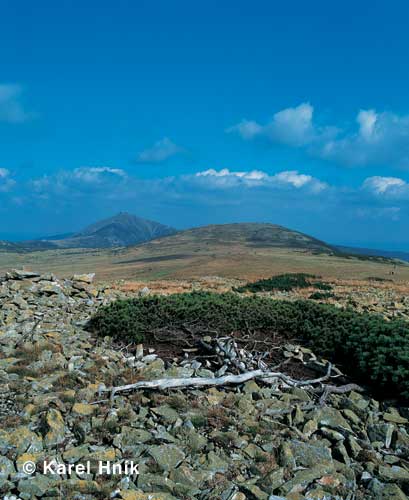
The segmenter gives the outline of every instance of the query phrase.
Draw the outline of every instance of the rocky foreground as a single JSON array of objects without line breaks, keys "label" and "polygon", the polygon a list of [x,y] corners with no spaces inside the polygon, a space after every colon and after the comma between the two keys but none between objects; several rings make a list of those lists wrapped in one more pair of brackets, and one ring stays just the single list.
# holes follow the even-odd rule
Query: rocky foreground
[{"label": "rocky foreground", "polygon": [[[116,346],[108,339],[100,339],[85,330],[87,321],[99,306],[123,296],[125,292],[92,284],[92,275],[81,275],[63,281],[52,276],[13,270],[0,280],[0,493],[4,499],[68,498],[83,499],[213,499],[234,500],[257,499],[323,500],[340,499],[405,499],[409,489],[409,410],[395,408],[355,391],[330,395],[321,406],[310,387],[292,387],[280,382],[266,384],[252,380],[235,386],[165,391],[134,391],[116,394],[112,400],[105,389],[115,386],[160,378],[215,377],[210,364],[198,362],[186,349],[185,356],[166,362],[147,348],[135,351],[129,346]],[[138,473],[132,470],[116,475],[99,473],[98,464],[127,463],[138,463]],[[305,349],[286,346],[286,356],[294,356],[301,364]],[[58,464],[68,467],[91,462],[84,474],[58,468]],[[27,469],[27,463],[34,465],[37,471]]]}]

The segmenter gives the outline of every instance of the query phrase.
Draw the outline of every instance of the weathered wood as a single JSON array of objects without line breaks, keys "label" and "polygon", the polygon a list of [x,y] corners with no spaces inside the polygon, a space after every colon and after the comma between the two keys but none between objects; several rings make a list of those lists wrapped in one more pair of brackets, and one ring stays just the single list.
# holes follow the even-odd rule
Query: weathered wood
[{"label": "weathered wood", "polygon": [[269,382],[273,379],[280,380],[286,384],[293,387],[300,387],[320,383],[326,380],[330,377],[332,365],[329,363],[326,375],[315,379],[305,380],[296,380],[280,372],[267,371],[260,369],[250,371],[236,375],[231,374],[213,378],[209,377],[166,378],[141,381],[131,384],[104,389],[103,392],[111,392],[111,400],[119,392],[124,392],[132,390],[147,389],[157,389],[162,390],[178,388],[197,387],[206,387],[239,384],[246,382],[253,379],[261,379]]}]

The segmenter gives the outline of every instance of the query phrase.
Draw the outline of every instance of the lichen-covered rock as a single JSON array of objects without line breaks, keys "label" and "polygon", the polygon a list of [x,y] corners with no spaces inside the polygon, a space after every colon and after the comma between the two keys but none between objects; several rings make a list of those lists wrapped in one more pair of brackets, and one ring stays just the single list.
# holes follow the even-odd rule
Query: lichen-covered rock
[{"label": "lichen-covered rock", "polygon": [[289,444],[296,466],[312,467],[319,463],[332,463],[332,457],[330,448],[320,441],[310,443],[303,442],[299,440],[292,440]]},{"label": "lichen-covered rock", "polygon": [[95,273],[92,273],[88,274],[77,274],[73,275],[72,279],[73,281],[85,283],[90,284],[93,282],[95,275]]},{"label": "lichen-covered rock", "polygon": [[75,414],[82,416],[88,416],[93,414],[95,410],[95,406],[89,404],[81,403],[75,403],[72,408],[72,412]]},{"label": "lichen-covered rock", "polygon": [[49,429],[44,438],[44,444],[48,447],[52,447],[62,443],[65,437],[65,424],[64,419],[60,411],[52,409],[47,412],[46,419],[46,423]]},{"label": "lichen-covered rock", "polygon": [[181,463],[185,458],[185,453],[181,449],[174,445],[171,444],[167,445],[152,446],[149,448],[149,452],[157,464],[162,470],[169,471],[174,469],[181,464]]},{"label": "lichen-covered rock", "polygon": [[405,468],[398,466],[394,465],[390,467],[384,466],[379,467],[379,477],[383,480],[389,482],[405,483],[409,483],[409,470]]}]

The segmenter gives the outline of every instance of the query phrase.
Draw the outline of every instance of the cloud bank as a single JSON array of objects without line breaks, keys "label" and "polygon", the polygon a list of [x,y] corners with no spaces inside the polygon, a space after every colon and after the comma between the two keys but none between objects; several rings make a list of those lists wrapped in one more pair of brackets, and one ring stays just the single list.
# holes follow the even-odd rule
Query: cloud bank
[{"label": "cloud bank", "polygon": [[97,198],[102,195],[114,199],[129,199],[144,195],[150,196],[153,192],[165,198],[189,196],[193,193],[199,195],[201,191],[207,195],[212,192],[223,201],[226,193],[231,192],[245,196],[251,192],[256,191],[283,197],[297,197],[301,200],[318,199],[322,201],[348,199],[358,202],[371,199],[373,203],[388,200],[409,201],[409,183],[402,178],[377,176],[367,177],[358,188],[332,185],[307,173],[296,170],[285,170],[272,174],[259,170],[248,170],[238,171],[225,168],[217,170],[212,168],[185,175],[142,179],[130,174],[123,169],[105,166],[86,166],[70,170],[61,170],[53,174],[31,179],[18,186],[6,168],[0,168],[0,191],[10,194],[15,191],[31,199],[59,197],[60,202],[82,196]]},{"label": "cloud bank", "polygon": [[222,169],[218,171],[213,169],[195,173],[195,177],[204,178],[208,184],[219,188],[236,187],[243,184],[248,187],[255,186],[268,186],[278,188],[293,188],[297,189],[304,188],[317,193],[327,188],[327,184],[309,175],[301,174],[296,170],[290,171],[283,171],[273,175],[269,175],[262,171],[257,170],[245,171],[231,171],[228,169]]}]

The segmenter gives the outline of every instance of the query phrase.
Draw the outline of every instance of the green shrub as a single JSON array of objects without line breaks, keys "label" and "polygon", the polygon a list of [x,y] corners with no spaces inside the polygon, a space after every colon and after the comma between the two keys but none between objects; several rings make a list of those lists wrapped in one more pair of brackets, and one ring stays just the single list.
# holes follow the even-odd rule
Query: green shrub
[{"label": "green shrub", "polygon": [[182,333],[190,327],[203,334],[229,334],[234,331],[245,332],[252,330],[302,339],[318,353],[344,365],[346,372],[362,382],[372,384],[381,391],[387,391],[388,396],[395,395],[409,397],[409,324],[401,320],[387,321],[377,315],[357,312],[350,309],[343,310],[330,305],[301,300],[292,302],[256,296],[243,297],[233,293],[217,294],[205,292],[195,292],[161,297],[155,296],[119,301],[101,308],[91,320],[90,327],[100,335],[111,336],[126,342],[152,341],[151,332],[163,328],[169,328]]},{"label": "green shrub", "polygon": [[299,273],[297,274],[283,274],[274,276],[266,279],[262,279],[252,283],[249,283],[237,289],[237,291],[242,292],[248,291],[253,292],[260,292],[274,290],[289,291],[296,287],[302,288],[312,286],[308,278],[315,278],[315,276],[303,273]]},{"label": "green shrub", "polygon": [[251,292],[261,292],[277,290],[284,291],[290,291],[296,288],[307,288],[312,286],[324,290],[330,290],[333,288],[329,284],[318,281],[310,281],[313,279],[317,279],[318,277],[314,275],[303,273],[289,273],[285,274],[277,275],[267,279],[262,279],[252,283],[249,283],[236,289],[235,291],[242,292],[250,291]]},{"label": "green shrub", "polygon": [[154,296],[118,301],[99,309],[96,315],[90,320],[90,327],[101,335],[107,335],[126,340],[130,338],[138,342],[148,338],[151,331],[165,327],[178,330],[194,325],[195,329],[214,330],[221,334],[228,334],[234,331],[239,331],[247,328],[263,330],[275,329],[275,317],[276,313],[271,307],[271,300],[255,296],[242,298],[233,293],[221,294],[214,294],[206,292],[192,292],[194,293],[176,294],[164,297]]},{"label": "green shrub", "polygon": [[318,300],[328,299],[331,298],[335,298],[335,296],[333,293],[327,292],[313,292],[309,297],[309,299]]}]

